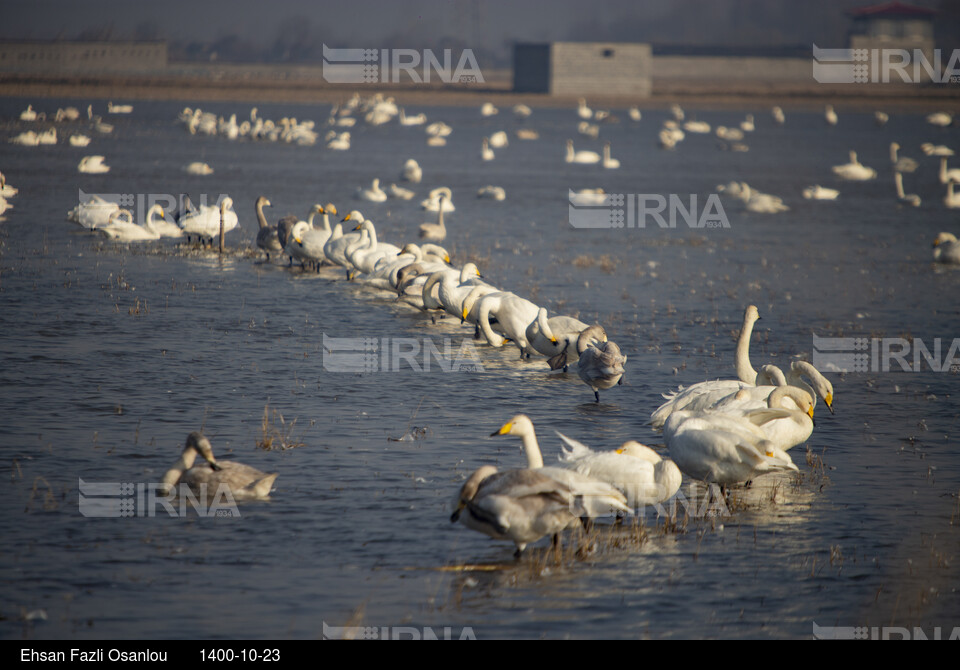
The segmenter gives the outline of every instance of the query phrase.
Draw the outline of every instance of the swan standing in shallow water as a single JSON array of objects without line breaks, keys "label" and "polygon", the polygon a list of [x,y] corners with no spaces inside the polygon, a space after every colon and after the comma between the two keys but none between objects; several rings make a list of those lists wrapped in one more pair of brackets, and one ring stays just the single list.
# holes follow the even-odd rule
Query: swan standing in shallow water
[{"label": "swan standing in shallow water", "polygon": [[960,182],[960,168],[947,169],[947,156],[941,156],[939,176],[941,184],[946,185],[951,182]]},{"label": "swan standing in shallow water", "polygon": [[138,225],[134,222],[132,213],[125,209],[120,209],[111,215],[107,224],[96,229],[100,232],[117,241],[125,243],[156,240],[160,238],[160,234],[153,228],[151,220],[147,220],[143,226]]},{"label": "swan standing in shallow water", "polygon": [[[530,301],[510,292],[496,291],[481,297],[477,307],[477,322],[488,344],[497,348],[502,347],[507,337],[520,348],[521,359],[525,354],[533,355],[535,352],[526,338],[527,327],[536,319],[539,307]],[[496,333],[491,325],[490,318],[492,314],[504,335]],[[471,307],[464,303],[464,311],[470,311]]]},{"label": "swan standing in shallow water", "polygon": [[605,142],[603,152],[603,157],[602,164],[605,169],[618,169],[620,166],[620,160],[611,158],[611,148],[610,142]]},{"label": "swan standing in shallow water", "polygon": [[666,501],[676,494],[682,484],[682,474],[676,464],[669,460],[662,459],[654,450],[633,440],[626,442],[614,451],[596,452],[579,442],[557,432],[564,446],[564,453],[559,457],[563,467],[568,467],[580,473],[611,484],[625,495],[629,506],[634,509],[647,505],[655,505]]},{"label": "swan standing in shallow water", "polygon": [[256,243],[258,247],[266,252],[268,261],[269,261],[271,252],[276,253],[281,252],[283,248],[279,240],[277,227],[269,225],[263,212],[263,208],[273,206],[266,196],[259,196],[255,204],[255,209],[259,226],[257,234]]},{"label": "swan standing in shallow water", "polygon": [[[235,500],[267,499],[278,474],[267,474],[247,465],[233,461],[217,461],[214,457],[211,444],[201,432],[193,432],[188,435],[185,447],[178,462],[164,476],[159,489],[161,495],[169,495],[178,484],[184,484],[202,496],[213,496],[222,494],[221,486],[225,488]],[[203,456],[204,462],[198,465],[194,465],[197,455]]]},{"label": "swan standing in shallow water", "polygon": [[444,221],[444,210],[442,205],[443,195],[440,195],[440,205],[437,210],[438,218],[437,223],[424,223],[419,226],[419,235],[420,239],[430,242],[441,242],[445,240],[447,234]]},{"label": "swan standing in shallow water", "polygon": [[780,384],[770,391],[768,387],[761,386],[746,388],[712,405],[707,412],[717,412],[736,417],[761,417],[757,410],[769,409],[786,411],[786,415],[766,421],[760,427],[767,439],[784,452],[806,441],[813,432],[814,398],[812,393],[787,384],[781,373]]},{"label": "swan standing in shallow water", "polygon": [[896,192],[898,200],[900,203],[909,205],[915,207],[919,207],[921,204],[921,200],[918,194],[906,194],[903,185],[903,178],[901,172],[895,172],[894,177]]},{"label": "swan standing in shallow water", "polygon": [[951,264],[960,264],[960,243],[955,235],[947,232],[940,232],[933,242],[933,257],[935,262]]},{"label": "swan standing in shallow water", "polygon": [[576,347],[579,334],[589,325],[573,317],[565,316],[556,316],[548,319],[548,312],[547,308],[539,307],[536,320],[529,325],[526,332],[527,338],[533,348],[543,355],[548,357],[551,369],[558,369],[566,366],[567,359],[571,357],[578,358],[578,353]]},{"label": "swan standing in shallow water", "polygon": [[531,470],[548,476],[566,485],[578,496],[583,496],[584,515],[591,518],[610,515],[617,512],[629,512],[624,495],[610,484],[567,468],[554,466],[545,467],[533,424],[529,417],[523,414],[518,414],[491,434],[491,437],[507,435],[520,436],[527,461],[527,467]]},{"label": "swan standing in shallow water", "polygon": [[616,385],[621,385],[623,381],[624,367],[628,357],[622,355],[618,345],[614,342],[608,340],[604,330],[601,326],[593,325],[582,331],[578,337],[577,348],[580,355],[578,363],[578,374],[583,382],[594,391],[596,402],[599,403],[599,390],[609,389]]},{"label": "swan standing in shallow water", "polygon": [[496,467],[487,465],[477,469],[461,487],[450,520],[453,524],[459,521],[469,528],[485,534],[494,539],[512,541],[516,547],[515,557],[519,559],[526,546],[548,535],[552,536],[555,550],[559,547],[559,534],[585,514],[577,495],[568,486],[536,470],[517,469],[498,472]]},{"label": "swan standing in shallow water", "polygon": [[482,142],[481,157],[483,161],[491,161],[495,159],[495,155],[493,151],[490,147],[488,137],[483,137]]},{"label": "swan standing in shallow water", "polygon": [[110,167],[104,163],[105,157],[101,155],[84,156],[78,165],[78,171],[82,173],[93,174],[100,174],[110,172]]}]

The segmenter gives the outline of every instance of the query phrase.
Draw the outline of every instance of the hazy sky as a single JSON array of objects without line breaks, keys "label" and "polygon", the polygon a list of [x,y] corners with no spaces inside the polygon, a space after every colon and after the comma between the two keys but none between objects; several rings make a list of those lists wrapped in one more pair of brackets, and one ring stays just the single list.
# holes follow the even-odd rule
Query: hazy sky
[{"label": "hazy sky", "polygon": [[[161,39],[208,42],[233,34],[260,45],[272,45],[281,34],[295,32],[331,46],[424,48],[452,39],[474,48],[506,52],[508,45],[516,41],[584,40],[641,41],[656,43],[760,46],[782,44],[844,46],[850,22],[843,12],[850,8],[877,3],[866,0],[561,0],[239,0],[1,0],[0,38],[73,38],[85,29],[112,26],[113,39],[132,39],[138,26],[152,23]],[[913,0],[913,4],[933,8],[943,4],[955,4],[954,0]]]}]

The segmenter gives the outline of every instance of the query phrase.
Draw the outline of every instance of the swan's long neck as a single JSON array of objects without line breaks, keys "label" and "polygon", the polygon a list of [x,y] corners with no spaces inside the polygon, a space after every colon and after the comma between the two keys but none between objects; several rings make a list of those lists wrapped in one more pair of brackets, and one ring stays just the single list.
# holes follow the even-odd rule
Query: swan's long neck
[{"label": "swan's long neck", "polygon": [[260,230],[261,229],[269,227],[263,212],[264,203],[259,200],[256,206],[256,211]]},{"label": "swan's long neck", "polygon": [[736,371],[739,379],[745,383],[755,385],[757,380],[757,372],[752,366],[749,359],[749,349],[755,318],[752,314],[748,313],[745,317],[738,340],[735,358]]},{"label": "swan's long neck", "polygon": [[[478,323],[488,343],[494,347],[501,347],[506,339],[494,332],[489,322],[489,315],[493,301],[485,300],[481,302],[478,314]],[[542,467],[542,458],[541,465],[536,467]],[[526,438],[524,440],[526,444]]]},{"label": "swan's long neck", "polygon": [[556,341],[556,338],[549,324],[549,321],[547,317],[547,310],[543,308],[538,309],[537,322],[539,328],[542,335],[551,341]]},{"label": "swan's long neck", "polygon": [[177,484],[185,471],[190,469],[193,465],[197,456],[197,452],[194,448],[189,448],[184,450],[176,464],[165,474],[161,482],[161,490],[165,493]]},{"label": "swan's long neck", "polygon": [[896,163],[898,159],[897,146],[894,142],[890,146],[890,159],[892,163]]},{"label": "swan's long neck", "polygon": [[426,281],[422,289],[423,300],[425,309],[434,309],[442,307],[439,302],[433,298],[433,287],[445,278],[444,274],[439,272],[434,272]]},{"label": "swan's long neck", "polygon": [[438,212],[438,219],[437,224],[445,234],[444,213],[444,207],[443,205],[444,201],[442,196],[439,201]]},{"label": "swan's long neck", "polygon": [[311,228],[314,228],[314,221],[315,217],[318,212],[316,209],[311,209],[307,219],[308,226]]},{"label": "swan's long neck", "polygon": [[815,401],[816,393],[812,386],[805,382],[802,377],[802,372],[792,368],[787,374],[787,381],[790,387],[798,388],[809,394],[811,398]]},{"label": "swan's long neck", "polygon": [[525,429],[521,434],[522,441],[524,450],[527,457],[527,467],[533,469],[542,468],[544,464],[541,451],[532,425],[529,429]]},{"label": "swan's long neck", "polygon": [[895,172],[895,178],[896,192],[899,199],[905,199],[905,194],[902,179],[902,174],[899,172]]}]

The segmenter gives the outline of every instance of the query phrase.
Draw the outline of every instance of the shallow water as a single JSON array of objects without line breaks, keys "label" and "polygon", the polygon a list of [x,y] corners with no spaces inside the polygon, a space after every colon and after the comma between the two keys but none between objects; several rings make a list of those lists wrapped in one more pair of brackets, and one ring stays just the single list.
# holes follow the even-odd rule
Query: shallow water
[{"label": "shallow water", "polygon": [[[350,152],[189,136],[175,120],[183,103],[142,103],[88,148],[34,147],[0,144],[0,168],[20,191],[0,228],[0,456],[11,474],[0,513],[0,636],[7,638],[316,638],[326,626],[408,627],[492,637],[810,637],[814,626],[960,626],[959,375],[932,371],[834,374],[835,416],[820,405],[808,451],[793,449],[802,477],[758,484],[718,519],[679,510],[675,524],[648,513],[641,542],[631,530],[613,530],[593,556],[544,561],[542,542],[517,565],[510,546],[449,523],[452,500],[465,476],[481,464],[515,467],[524,463],[518,440],[486,437],[518,411],[532,416],[548,462],[560,451],[555,429],[600,449],[631,438],[658,445],[646,422],[666,391],[705,379],[733,376],[734,341],[746,304],[757,304],[761,315],[750,352],[756,365],[812,352],[812,336],[942,338],[945,352],[960,332],[960,272],[932,266],[929,244],[941,229],[957,232],[956,215],[942,207],[936,160],[926,159],[905,185],[924,199],[920,210],[898,208],[887,163],[890,140],[917,159],[921,141],[957,145],[957,130],[928,127],[920,114],[897,114],[880,130],[869,115],[843,114],[838,128],[826,128],[820,114],[790,112],[782,128],[760,113],[748,153],[719,152],[712,137],[691,135],[672,153],[655,148],[664,111],[602,128],[623,168],[617,171],[562,163],[564,139],[598,152],[603,144],[576,136],[573,110],[538,109],[526,123],[542,134],[538,142],[511,141],[490,164],[479,161],[481,136],[520,125],[507,113],[485,120],[474,108],[424,108],[425,114],[455,127],[447,148],[426,148],[419,128],[356,126]],[[602,323],[628,356],[626,384],[602,393],[600,405],[575,375],[550,375],[545,362],[478,344],[459,324],[437,323],[327,271],[317,276],[234,253],[223,260],[165,243],[126,247],[90,235],[64,220],[82,190],[88,193],[231,194],[242,226],[226,238],[232,250],[247,245],[256,232],[253,202],[262,193],[273,201],[268,220],[332,200],[343,214],[355,207],[377,223],[381,240],[412,240],[420,223],[434,219],[417,206],[429,187],[451,186],[457,211],[447,217],[448,245],[457,263],[475,260],[488,280],[560,313]],[[80,513],[78,482],[156,482],[174,461],[188,432],[204,428],[217,454],[280,473],[271,502],[240,504],[240,519],[185,517],[88,518]],[[723,197],[729,229],[574,229],[568,224],[567,188],[601,187],[611,193],[708,194],[733,178],[782,197],[792,210],[776,215],[750,214]],[[386,357],[368,374],[331,372],[323,367],[322,336],[472,346],[483,371],[417,370]],[[378,176],[389,185],[408,156],[418,158],[426,176],[414,201],[374,204],[352,200],[353,190]],[[846,162],[849,148],[881,173],[874,183],[842,184],[837,202],[805,202],[800,189],[814,183],[837,187],[829,166]],[[47,111],[83,101],[0,101],[3,139],[27,128],[14,120],[28,102]],[[327,106],[265,105],[261,116],[326,119]],[[258,450],[266,406],[271,424],[300,446],[285,450]],[[77,174],[81,155],[105,154],[109,175]],[[477,201],[472,193],[487,183],[506,187],[506,202]],[[735,126],[744,113],[701,111],[698,119]],[[212,164],[215,175],[190,178],[179,167],[197,159]],[[454,572],[439,569],[464,563],[498,565],[500,570]],[[249,107],[219,103],[209,110],[246,116]],[[427,428],[415,441],[394,441],[415,427]],[[685,500],[699,500],[685,480]]]}]

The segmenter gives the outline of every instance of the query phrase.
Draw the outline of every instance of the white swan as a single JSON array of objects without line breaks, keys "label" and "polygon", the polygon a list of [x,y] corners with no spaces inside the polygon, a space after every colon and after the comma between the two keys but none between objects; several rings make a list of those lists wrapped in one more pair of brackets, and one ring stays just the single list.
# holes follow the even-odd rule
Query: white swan
[{"label": "white swan", "polygon": [[930,113],[926,118],[927,123],[940,127],[946,127],[951,125],[953,121],[953,118],[951,114],[944,112]]},{"label": "white swan", "polygon": [[[437,209],[438,219],[436,223],[424,223],[419,226],[419,238],[431,242],[441,242],[445,240],[447,234],[443,217],[444,211],[442,204]],[[440,198],[442,202],[443,196],[441,194]]]},{"label": "white swan", "polygon": [[134,223],[132,213],[125,209],[121,209],[112,214],[107,224],[96,229],[98,231],[119,242],[128,243],[133,242],[158,240],[161,236],[153,227],[149,219],[141,226]]},{"label": "white swan", "polygon": [[933,242],[933,257],[936,262],[952,264],[960,264],[960,243],[955,235],[947,232],[940,232]]},{"label": "white swan", "polygon": [[641,121],[642,117],[642,114],[638,107],[632,105],[628,110],[628,115],[632,121],[637,122]]},{"label": "white swan", "polygon": [[39,146],[39,135],[34,131],[26,131],[9,140],[10,143],[25,146]]},{"label": "white swan", "polygon": [[490,135],[489,140],[490,146],[494,148],[503,148],[509,145],[508,137],[505,131],[497,131]]},{"label": "white swan", "polygon": [[57,144],[57,136],[55,128],[49,128],[48,130],[40,132],[37,136],[38,145],[53,145]]},{"label": "white swan", "polygon": [[89,145],[91,140],[88,136],[81,134],[75,134],[70,136],[69,140],[70,146],[81,147],[85,147]]},{"label": "white swan", "polygon": [[37,111],[33,110],[32,105],[28,105],[27,109],[22,111],[19,117],[21,121],[36,121],[38,116]]},{"label": "white swan", "polygon": [[611,158],[610,142],[605,142],[603,150],[603,157],[602,164],[605,169],[618,169],[620,166],[620,160]]},{"label": "white swan", "polygon": [[324,247],[324,254],[327,260],[332,263],[347,268],[352,267],[346,256],[347,247],[360,239],[360,234],[355,232],[344,233],[342,224],[349,221],[356,222],[364,222],[363,214],[356,210],[352,210],[342,221],[341,223],[337,223]]},{"label": "white swan", "polygon": [[744,133],[742,130],[735,128],[729,128],[725,126],[718,126],[715,132],[718,138],[730,141],[739,141],[744,139]]},{"label": "white swan", "polygon": [[459,521],[469,528],[485,534],[494,539],[511,541],[516,545],[515,557],[519,559],[526,547],[546,536],[552,536],[555,550],[559,548],[559,534],[582,516],[586,516],[578,497],[568,486],[538,471],[529,469],[516,469],[498,472],[496,467],[487,465],[479,468],[468,478],[459,491],[450,520],[453,524]]},{"label": "white swan", "polygon": [[331,150],[342,151],[348,151],[351,147],[351,133],[346,131],[337,135],[336,135],[327,142],[327,148]]},{"label": "white swan", "polygon": [[490,102],[486,102],[481,105],[480,112],[482,116],[487,117],[495,115],[499,113],[499,110]]},{"label": "white swan", "polygon": [[389,197],[404,200],[410,200],[414,198],[416,194],[412,190],[401,187],[394,183],[391,183],[387,190]]},{"label": "white swan", "polygon": [[951,149],[944,145],[935,145],[929,142],[921,144],[921,149],[926,156],[952,156],[956,153]]},{"label": "white swan", "polygon": [[491,161],[495,159],[495,155],[493,151],[489,145],[489,141],[487,137],[482,137],[481,159],[484,161]]},{"label": "white swan", "polygon": [[525,119],[531,116],[532,112],[531,108],[524,104],[517,104],[512,108],[513,114],[519,119]]},{"label": "white swan", "polygon": [[918,194],[906,194],[904,190],[902,173],[898,172],[894,172],[894,178],[897,198],[900,203],[909,205],[915,207],[919,207],[921,204],[921,200]]},{"label": "white swan", "polygon": [[539,353],[548,357],[551,369],[557,369],[565,366],[567,358],[578,358],[579,354],[576,347],[579,334],[589,326],[574,317],[559,315],[548,319],[548,309],[540,307],[537,314],[537,318],[528,326],[526,334],[531,345]]},{"label": "white swan", "polygon": [[581,121],[577,127],[578,133],[592,139],[598,138],[600,129],[598,125],[589,123],[586,121]]},{"label": "white swan", "polygon": [[759,213],[776,213],[789,211],[789,207],[783,203],[781,197],[754,191],[746,182],[741,183],[741,192],[738,197],[744,202],[744,207],[749,211]]},{"label": "white swan", "polygon": [[954,182],[950,180],[947,184],[947,193],[943,199],[944,205],[948,208],[960,208],[960,193],[954,194]]},{"label": "white swan", "polygon": [[1,171],[0,174],[0,197],[4,197],[8,198],[11,197],[16,196],[19,190],[6,182],[6,178]]},{"label": "white swan", "polygon": [[783,125],[785,122],[785,115],[781,107],[775,106],[771,109],[771,113],[773,117],[775,122],[779,125]]},{"label": "white swan", "polygon": [[[529,325],[536,319],[539,307],[530,301],[510,292],[496,291],[481,297],[477,306],[477,323],[488,344],[497,348],[502,347],[507,337],[520,348],[521,359],[526,354],[532,355],[536,353],[526,338],[526,332]],[[491,314],[495,318],[502,335],[494,331],[490,322]],[[470,308],[465,304],[463,309],[467,312]]]},{"label": "white swan", "polygon": [[197,235],[210,241],[219,236],[222,217],[225,234],[236,228],[239,224],[238,216],[233,209],[233,199],[225,196],[219,204],[211,205],[201,205],[200,209],[195,209],[182,216],[179,222],[184,234],[188,236]]},{"label": "white swan", "polygon": [[208,175],[213,174],[214,170],[209,164],[200,161],[196,161],[188,164],[183,167],[183,171],[188,174],[197,175]]},{"label": "white swan", "polygon": [[685,131],[697,134],[707,134],[711,132],[711,128],[710,124],[702,121],[691,120],[683,123],[683,128]]},{"label": "white swan", "polygon": [[411,158],[406,161],[401,172],[401,178],[403,181],[407,181],[415,183],[420,183],[422,179],[422,169],[419,165],[416,160]]},{"label": "white swan", "polygon": [[[226,492],[235,500],[264,499],[268,497],[278,474],[267,474],[247,465],[233,461],[217,461],[214,457],[209,439],[199,432],[193,432],[188,435],[185,447],[179,460],[164,476],[159,488],[161,495],[169,495],[178,484],[186,484],[193,492],[205,497],[218,496]],[[194,465],[197,455],[203,456],[204,462],[198,465]]]},{"label": "white swan", "polygon": [[614,451],[597,452],[577,441],[557,432],[564,446],[563,454],[559,458],[563,467],[568,467],[580,473],[611,484],[625,495],[629,506],[634,509],[647,505],[655,505],[669,500],[681,488],[682,474],[676,464],[669,460],[662,459],[654,450],[633,440],[626,442]]},{"label": "white swan", "polygon": [[838,122],[838,116],[834,109],[832,105],[826,105],[824,115],[827,123],[832,126],[836,126]]},{"label": "white swan", "polygon": [[786,379],[782,375],[778,381],[782,384],[774,387],[761,386],[745,388],[713,404],[707,411],[717,412],[736,417],[761,416],[753,412],[764,409],[783,410],[787,415],[764,422],[760,427],[767,439],[780,449],[785,451],[808,440],[813,431],[814,399],[812,394],[793,386],[786,385]]},{"label": "white swan", "polygon": [[626,356],[622,355],[618,345],[614,341],[609,341],[603,328],[597,324],[583,330],[578,337],[577,348],[580,355],[578,363],[578,374],[582,381],[594,391],[596,402],[599,403],[599,391],[608,389],[623,383],[624,366],[627,360]]},{"label": "white swan", "polygon": [[515,133],[517,138],[521,140],[535,140],[539,139],[539,134],[536,130],[529,128],[522,128],[515,131]]},{"label": "white swan", "polygon": [[617,512],[629,512],[624,495],[610,484],[567,468],[552,466],[545,467],[532,421],[525,414],[517,414],[491,434],[491,437],[509,435],[520,436],[527,461],[527,465],[529,469],[548,476],[568,486],[577,495],[583,497],[583,505],[588,517],[608,516]]},{"label": "white swan", "polygon": [[423,210],[437,212],[441,206],[444,212],[449,213],[455,211],[455,207],[452,201],[452,192],[450,188],[446,187],[439,187],[430,191],[428,198],[427,198],[420,203]]},{"label": "white swan", "polygon": [[115,104],[111,101],[112,102],[108,102],[108,113],[115,114],[128,114],[133,112],[133,106],[129,104]]},{"label": "white swan", "polygon": [[839,190],[827,188],[819,185],[815,185],[805,188],[803,191],[803,195],[805,199],[822,200],[835,200],[839,195]]},{"label": "white swan", "polygon": [[82,173],[93,174],[100,174],[110,172],[110,167],[104,163],[104,156],[98,155],[84,156],[78,165],[78,171]]},{"label": "white swan", "polygon": [[384,257],[394,257],[400,254],[400,248],[392,244],[379,242],[374,223],[368,219],[357,225],[356,230],[360,230],[361,238],[346,248],[345,255],[354,268],[360,272],[367,274],[372,272],[378,260]]},{"label": "white swan", "polygon": [[426,124],[427,119],[425,113],[421,113],[413,116],[406,116],[404,108],[400,108],[399,119],[400,126],[413,126]]},{"label": "white swan", "polygon": [[[482,276],[474,263],[468,262],[458,271],[454,269],[446,269],[432,273],[423,286],[422,291],[424,299],[424,305],[425,309],[441,308],[457,319],[463,319],[465,299],[478,286],[484,287],[486,293],[495,292],[495,288],[482,281]],[[432,288],[437,285],[436,299],[434,299]]]},{"label": "white swan", "polygon": [[918,164],[916,160],[906,157],[898,157],[898,152],[901,147],[897,142],[890,143],[890,158],[893,171],[901,173],[912,173],[916,171]]},{"label": "white swan", "polygon": [[947,169],[947,156],[941,156],[940,164],[939,177],[941,184],[945,185],[951,182],[960,182],[960,168]]},{"label": "white swan", "polygon": [[578,98],[578,111],[577,109],[578,116],[582,119],[588,120],[592,118],[593,114],[592,110],[588,107],[585,98]]},{"label": "white swan", "polygon": [[859,162],[855,151],[849,151],[850,162],[832,167],[832,171],[842,179],[850,181],[864,181],[876,178],[877,174],[875,169],[866,167]]},{"label": "white swan", "polygon": [[151,206],[146,215],[147,220],[149,227],[161,237],[177,238],[182,237],[183,233],[178,225],[165,219],[165,214],[163,208],[158,202]]},{"label": "white swan", "polygon": [[361,200],[372,202],[383,202],[387,200],[387,194],[379,186],[379,178],[374,178],[370,187],[366,188],[361,187],[356,190],[356,197]]},{"label": "white swan", "polygon": [[595,152],[583,150],[575,152],[574,149],[573,140],[568,139],[566,142],[566,148],[565,163],[593,164],[601,162],[601,156]]},{"label": "white swan", "polygon": [[94,229],[107,224],[112,214],[120,210],[117,202],[107,201],[98,195],[92,195],[86,203],[82,202],[67,213],[67,219],[75,222],[87,229]]},{"label": "white swan", "polygon": [[754,116],[751,114],[747,114],[744,121],[740,122],[740,129],[744,132],[755,132],[755,127]]},{"label": "white swan", "polygon": [[[671,456],[681,471],[693,478],[725,487],[749,481],[764,474],[799,470],[788,455],[774,446],[751,418],[741,418],[715,414],[680,411],[671,415],[664,426],[664,437]],[[757,421],[772,420],[779,417],[777,410],[758,410]]]},{"label": "white swan", "polygon": [[882,111],[878,110],[874,112],[874,118],[876,126],[883,127],[889,120],[889,115]]},{"label": "white swan", "polygon": [[8,202],[4,196],[0,195],[0,215],[4,214],[7,211],[14,208],[14,206]]},{"label": "white swan", "polygon": [[487,185],[477,190],[477,198],[490,199],[498,201],[502,201],[506,199],[506,192],[504,188],[499,186]]},{"label": "white swan", "polygon": [[570,203],[576,206],[603,205],[608,203],[608,196],[602,188],[594,189],[582,189],[579,191],[568,190],[568,198]]}]

